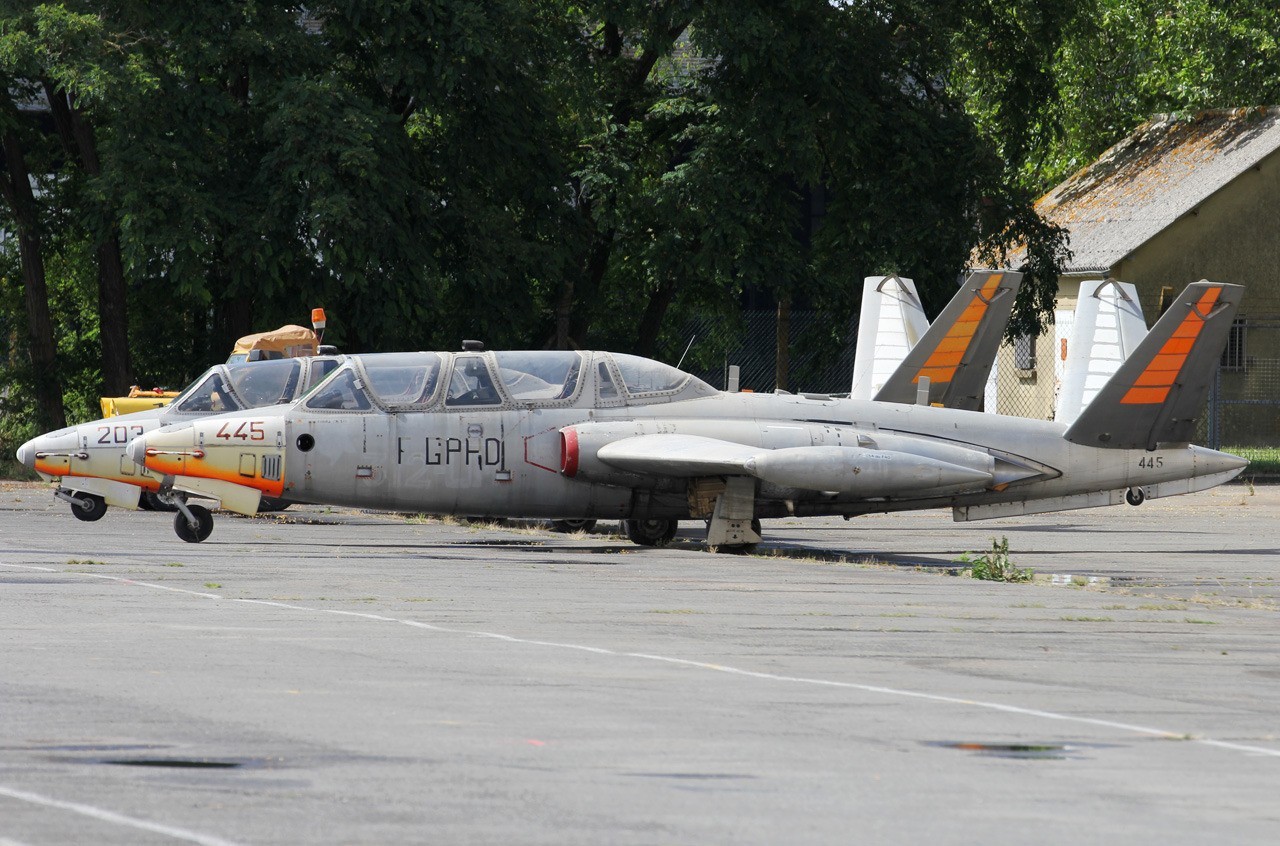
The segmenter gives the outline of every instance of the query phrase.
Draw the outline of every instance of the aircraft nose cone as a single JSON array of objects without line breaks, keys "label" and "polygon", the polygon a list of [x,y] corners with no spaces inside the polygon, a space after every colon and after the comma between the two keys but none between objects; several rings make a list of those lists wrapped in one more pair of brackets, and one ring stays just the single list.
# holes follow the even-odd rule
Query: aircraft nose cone
[{"label": "aircraft nose cone", "polygon": [[36,438],[26,442],[19,447],[16,453],[18,461],[30,469],[34,469],[36,459],[37,443],[41,438]]},{"label": "aircraft nose cone", "polygon": [[146,450],[147,446],[146,439],[146,435],[134,438],[126,447],[126,453],[136,464],[145,466]]}]

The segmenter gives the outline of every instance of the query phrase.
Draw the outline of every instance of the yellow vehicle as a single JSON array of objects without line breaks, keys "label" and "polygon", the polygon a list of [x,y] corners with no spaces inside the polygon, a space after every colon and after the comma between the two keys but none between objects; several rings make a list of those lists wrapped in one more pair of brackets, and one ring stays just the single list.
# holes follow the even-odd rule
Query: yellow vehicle
[{"label": "yellow vehicle", "polygon": [[179,395],[179,391],[169,391],[161,389],[143,390],[136,386],[132,386],[128,395],[124,397],[101,397],[100,401],[103,417],[111,417],[164,406]]},{"label": "yellow vehicle", "polygon": [[[314,356],[318,354],[326,320],[323,308],[314,308],[312,313],[313,330],[297,325],[287,325],[274,330],[244,336],[237,340],[226,363],[230,364],[242,362]],[[100,403],[104,418],[165,406],[181,392],[161,389],[143,390],[133,385],[127,397],[101,397]]]}]

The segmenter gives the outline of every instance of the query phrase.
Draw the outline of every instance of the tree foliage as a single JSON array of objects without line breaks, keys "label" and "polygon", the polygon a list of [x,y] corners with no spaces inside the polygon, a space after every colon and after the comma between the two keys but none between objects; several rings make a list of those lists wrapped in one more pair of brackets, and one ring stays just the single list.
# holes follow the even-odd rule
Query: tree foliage
[{"label": "tree foliage", "polygon": [[[17,233],[22,212],[50,277],[45,296],[56,328],[54,365],[32,366],[39,342],[24,304],[24,269],[11,238],[0,251],[0,327],[11,347],[0,367],[8,430],[31,422],[23,408],[51,376],[80,416],[114,365],[106,351],[111,332],[128,331],[128,364],[146,383],[178,385],[223,355],[237,335],[297,320],[312,305],[327,306],[331,339],[351,351],[452,346],[464,335],[502,346],[604,346],[669,356],[683,346],[680,329],[691,315],[736,320],[744,297],[810,304],[827,314],[836,336],[855,307],[861,276],[895,270],[915,277],[936,309],[975,255],[994,262],[1015,242],[1030,245],[1030,275],[1016,326],[1035,328],[1050,311],[1063,237],[1031,209],[1035,193],[1156,111],[1274,100],[1275,28],[1263,2],[1221,5],[1210,0],[1079,0],[1047,5],[1021,0],[848,0],[325,0],[300,6],[280,0],[211,0],[198,6],[131,0],[0,1],[0,73],[8,98],[0,120],[30,164],[34,208],[0,204],[0,225]],[[116,315],[107,283],[113,250],[126,286]]]}]

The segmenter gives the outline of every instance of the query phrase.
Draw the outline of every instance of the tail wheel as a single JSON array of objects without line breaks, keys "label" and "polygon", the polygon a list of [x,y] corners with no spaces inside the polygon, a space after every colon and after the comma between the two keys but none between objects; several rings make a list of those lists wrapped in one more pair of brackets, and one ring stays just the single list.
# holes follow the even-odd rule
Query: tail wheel
[{"label": "tail wheel", "polygon": [[92,522],[99,520],[104,516],[107,510],[107,506],[103,497],[95,494],[77,493],[76,497],[80,504],[72,503],[72,514],[81,521]]},{"label": "tail wheel", "polygon": [[596,525],[597,521],[593,519],[571,519],[567,520],[552,520],[550,523],[550,530],[561,533],[570,533],[581,532],[588,533],[592,531]]},{"label": "tail wheel", "polygon": [[207,508],[194,504],[188,504],[187,508],[197,525],[193,527],[184,514],[180,512],[175,515],[174,528],[179,538],[188,543],[199,543],[206,539],[211,534],[213,526],[213,517]]},{"label": "tail wheel", "polygon": [[661,547],[667,545],[675,535],[679,522],[675,520],[671,520],[649,519],[651,520],[622,520],[622,527],[624,532],[631,541],[639,545],[653,547]]},{"label": "tail wheel", "polygon": [[1133,506],[1141,505],[1145,501],[1146,497],[1145,491],[1140,487],[1133,487],[1126,490],[1125,498],[1128,503]]}]

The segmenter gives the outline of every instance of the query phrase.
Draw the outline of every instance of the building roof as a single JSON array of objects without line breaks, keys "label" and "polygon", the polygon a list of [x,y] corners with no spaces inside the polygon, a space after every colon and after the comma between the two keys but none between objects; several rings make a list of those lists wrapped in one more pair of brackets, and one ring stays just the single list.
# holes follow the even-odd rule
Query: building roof
[{"label": "building roof", "polygon": [[[1066,272],[1106,271],[1280,147],[1280,107],[1206,111],[1189,119],[1159,114],[1105,152],[1099,159],[1066,180],[1035,203],[1041,216],[1068,229],[1073,257]],[[1021,253],[1009,255],[1010,266],[1021,264]]]}]

